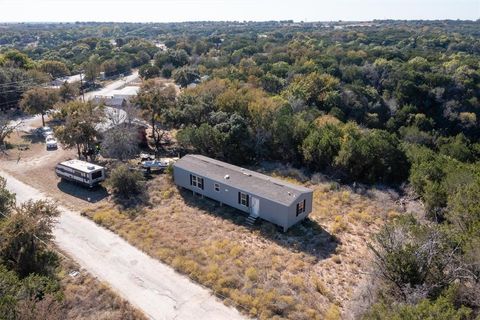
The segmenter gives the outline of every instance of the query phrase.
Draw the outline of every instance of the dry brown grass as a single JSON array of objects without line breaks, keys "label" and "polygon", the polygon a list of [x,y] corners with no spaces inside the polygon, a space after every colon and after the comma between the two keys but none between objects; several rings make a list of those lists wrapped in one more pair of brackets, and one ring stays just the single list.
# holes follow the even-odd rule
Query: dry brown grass
[{"label": "dry brown grass", "polygon": [[247,314],[262,319],[280,318],[299,319],[336,319],[344,311],[343,306],[351,299],[356,288],[366,276],[363,272],[368,264],[368,252],[366,244],[370,237],[396,209],[393,202],[356,194],[347,189],[325,183],[309,186],[314,189],[314,211],[307,220],[284,233],[270,223],[261,222],[253,228],[244,227],[246,216],[228,207],[221,207],[214,201],[194,197],[190,192],[178,190],[166,175],[155,178],[149,185],[151,206],[139,214],[122,212],[111,202],[104,202],[89,210],[84,213],[98,223],[116,232],[137,247],[225,297],[227,303],[232,302]]},{"label": "dry brown grass", "polygon": [[118,296],[106,285],[97,280],[85,271],[80,271],[78,275],[74,277],[69,276],[69,272],[73,270],[79,270],[79,266],[70,261],[63,260],[60,267],[59,275],[64,296],[63,303],[63,307],[66,319],[77,320],[146,320],[147,318],[139,311],[133,308],[129,303]]}]

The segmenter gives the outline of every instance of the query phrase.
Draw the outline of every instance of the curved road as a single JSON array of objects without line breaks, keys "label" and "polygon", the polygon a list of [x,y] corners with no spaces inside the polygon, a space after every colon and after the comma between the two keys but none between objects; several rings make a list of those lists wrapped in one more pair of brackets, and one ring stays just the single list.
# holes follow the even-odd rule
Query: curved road
[{"label": "curved road", "polygon": [[[59,205],[61,214],[54,230],[55,241],[59,248],[66,252],[78,263],[92,274],[110,285],[113,290],[147,315],[150,319],[182,319],[215,320],[226,319],[230,320],[244,319],[237,310],[226,306],[207,290],[192,282],[169,267],[154,259],[132,246],[115,234],[97,225],[90,220]],[[31,200],[49,199],[39,191],[21,182],[10,175],[0,171],[0,175],[7,179],[7,188],[17,194],[17,203]]]}]

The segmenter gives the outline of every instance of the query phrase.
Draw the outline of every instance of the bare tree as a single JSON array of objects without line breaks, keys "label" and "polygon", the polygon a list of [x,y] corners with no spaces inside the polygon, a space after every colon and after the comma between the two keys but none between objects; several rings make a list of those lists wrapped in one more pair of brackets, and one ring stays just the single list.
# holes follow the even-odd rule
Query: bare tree
[{"label": "bare tree", "polygon": [[139,134],[136,126],[127,123],[123,123],[114,127],[107,131],[103,134],[102,149],[102,155],[106,157],[113,158],[117,159],[122,161],[134,157],[139,151]]},{"label": "bare tree", "polygon": [[134,102],[146,113],[151,123],[152,129],[152,136],[154,143],[156,154],[161,147],[161,142],[163,135],[163,131],[159,128],[157,124],[161,119],[163,112],[174,105],[176,100],[176,91],[174,85],[166,85],[163,83],[158,83],[153,80],[148,80],[143,84],[139,93]]},{"label": "bare tree", "polygon": [[412,218],[400,220],[385,226],[381,232],[376,236],[375,243],[370,245],[375,257],[374,263],[377,275],[390,287],[391,293],[404,301],[414,303],[422,299],[437,293],[457,279],[462,278],[466,271],[460,258],[458,248],[450,246],[439,229],[433,226],[421,225]]},{"label": "bare tree", "polygon": [[23,123],[20,121],[11,121],[9,115],[0,113],[0,149],[5,146],[5,140]]}]

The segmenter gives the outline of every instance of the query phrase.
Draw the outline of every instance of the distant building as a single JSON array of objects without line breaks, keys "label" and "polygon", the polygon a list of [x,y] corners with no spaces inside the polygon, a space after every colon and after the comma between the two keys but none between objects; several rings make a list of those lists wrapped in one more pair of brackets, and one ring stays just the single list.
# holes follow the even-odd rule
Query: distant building
[{"label": "distant building", "polygon": [[179,186],[191,190],[196,193],[218,201],[222,204],[228,205],[249,214],[247,221],[253,223],[259,217],[282,227],[284,231],[307,217],[312,210],[313,191],[307,188],[289,183],[266,175],[203,156],[199,155],[186,155],[174,164],[174,181]]},{"label": "distant building", "polygon": [[135,97],[138,93],[141,87],[135,86],[127,86],[121,89],[109,91],[109,92],[103,95],[96,95],[93,99],[94,102],[99,103],[103,103],[108,106],[115,107],[119,107],[130,102],[131,99]]},{"label": "distant building", "polygon": [[83,79],[85,75],[83,74],[77,74],[75,75],[68,76],[66,77],[58,78],[52,81],[52,87],[59,87],[65,83],[65,82],[70,84],[74,83],[79,82]]}]

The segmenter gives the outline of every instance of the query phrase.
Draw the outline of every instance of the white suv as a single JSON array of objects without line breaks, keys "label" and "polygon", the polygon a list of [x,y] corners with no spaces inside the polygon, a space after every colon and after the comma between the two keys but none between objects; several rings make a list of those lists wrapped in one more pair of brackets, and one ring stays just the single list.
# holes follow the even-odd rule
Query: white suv
[{"label": "white suv", "polygon": [[58,147],[57,140],[52,136],[54,135],[50,135],[46,137],[45,141],[47,150],[52,149],[57,149]]}]

